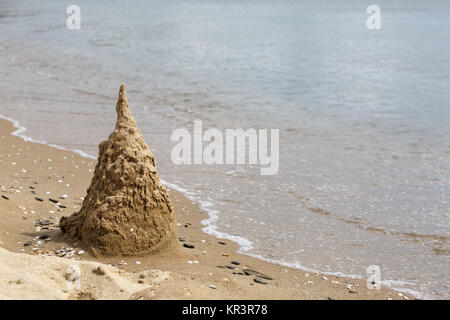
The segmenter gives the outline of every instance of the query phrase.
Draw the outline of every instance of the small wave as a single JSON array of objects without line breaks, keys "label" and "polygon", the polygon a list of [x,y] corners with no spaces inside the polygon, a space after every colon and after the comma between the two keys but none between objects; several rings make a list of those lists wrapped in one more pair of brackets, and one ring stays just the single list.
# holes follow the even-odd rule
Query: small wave
[{"label": "small wave", "polygon": [[245,252],[253,249],[253,243],[249,240],[241,236],[231,235],[218,231],[217,227],[214,223],[219,219],[219,211],[211,208],[214,205],[211,202],[202,200],[200,198],[195,192],[190,192],[186,189],[176,184],[168,182],[162,179],[161,178],[161,182],[169,187],[182,193],[190,200],[199,203],[200,208],[206,212],[209,217],[201,221],[202,225],[206,226],[201,230],[205,233],[222,239],[227,239],[232,241],[238,244],[239,248],[238,252]]},{"label": "small wave", "polygon": [[72,90],[77,93],[83,94],[89,96],[91,96],[100,97],[109,101],[110,99],[111,101],[111,97],[101,93],[88,91],[75,88],[72,89]]},{"label": "small wave", "polygon": [[25,133],[27,129],[25,127],[21,126],[19,122],[18,121],[0,114],[0,118],[8,121],[12,123],[13,125],[17,130],[13,131],[11,134],[20,138],[27,142],[31,142],[45,145],[61,150],[74,152],[85,158],[93,159],[97,159],[97,158],[86,153],[78,149],[71,149],[63,147],[58,145],[47,143],[46,141],[42,140],[37,140],[30,137],[24,134]]},{"label": "small wave", "polygon": [[422,293],[416,290],[410,288],[410,286],[414,286],[415,284],[410,282],[398,280],[383,280],[382,279],[381,284],[382,285],[396,291],[406,293],[412,296],[417,299],[428,300],[432,300],[432,297],[428,295]]},{"label": "small wave", "polygon": [[[384,229],[380,227],[369,226],[367,223],[365,223],[359,218],[350,219],[341,217],[337,214],[322,208],[318,207],[310,207],[307,203],[309,199],[305,198],[303,201],[305,208],[311,212],[320,214],[348,224],[352,224],[365,231],[371,232],[380,233],[387,236],[398,236],[406,239],[412,241],[421,241],[426,245],[433,246],[432,250],[437,254],[442,255],[449,255],[449,250],[440,248],[448,242],[449,238],[445,236],[441,235],[429,234],[420,234],[412,232],[406,232],[391,230]],[[426,243],[427,240],[433,243]],[[436,245],[439,248],[435,248]]]}]

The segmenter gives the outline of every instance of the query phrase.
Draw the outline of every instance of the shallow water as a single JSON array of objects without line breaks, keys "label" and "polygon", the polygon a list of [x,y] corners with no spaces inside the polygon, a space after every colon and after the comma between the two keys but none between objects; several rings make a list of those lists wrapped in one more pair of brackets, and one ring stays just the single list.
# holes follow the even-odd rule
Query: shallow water
[{"label": "shallow water", "polygon": [[[0,114],[18,120],[28,136],[96,156],[98,143],[107,137],[115,122],[115,101],[120,83],[126,82],[132,111],[156,157],[161,177],[171,186],[181,188],[193,199],[200,201],[212,217],[205,222],[205,231],[237,240],[245,253],[293,266],[327,272],[365,276],[368,265],[380,265],[382,280],[436,298],[449,298],[450,176],[450,52],[448,41],[450,34],[450,4],[445,1],[376,1],[382,12],[382,30],[370,31],[366,27],[368,1],[322,1],[320,5],[294,2],[218,1],[165,2],[137,1],[132,6],[110,1],[76,1],[81,9],[81,30],[67,30],[65,6],[57,1],[0,1]],[[276,176],[261,176],[257,165],[175,165],[171,163],[171,131],[182,126],[192,130],[194,119],[203,119],[203,128],[275,128],[280,129],[280,170]]]}]

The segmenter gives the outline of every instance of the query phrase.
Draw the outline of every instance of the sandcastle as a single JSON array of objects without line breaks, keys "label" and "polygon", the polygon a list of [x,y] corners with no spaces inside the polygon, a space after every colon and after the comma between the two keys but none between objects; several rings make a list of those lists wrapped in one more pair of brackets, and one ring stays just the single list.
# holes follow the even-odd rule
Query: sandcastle
[{"label": "sandcastle", "polygon": [[124,83],[120,88],[118,100],[116,107],[117,115],[117,122],[114,130],[110,135],[107,141],[100,143],[98,160],[93,177],[80,211],[68,217],[61,218],[60,227],[66,238],[80,240],[95,253],[106,255],[141,255],[155,252],[176,242],[176,220],[174,211],[167,191],[161,184],[157,171],[153,154],[143,139],[142,134],[128,108],[128,103]]}]

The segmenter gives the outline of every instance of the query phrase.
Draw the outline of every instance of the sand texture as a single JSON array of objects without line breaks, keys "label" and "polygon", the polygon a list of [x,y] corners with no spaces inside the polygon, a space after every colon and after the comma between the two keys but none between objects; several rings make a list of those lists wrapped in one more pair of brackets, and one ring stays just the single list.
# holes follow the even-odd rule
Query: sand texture
[{"label": "sand texture", "polygon": [[161,283],[168,282],[173,279],[170,273],[157,270],[151,270],[137,274],[128,273],[110,266],[94,262],[63,259],[55,257],[43,256],[36,256],[14,253],[0,248],[0,299],[130,299],[139,298],[144,291],[148,298],[156,296]]},{"label": "sand texture", "polygon": [[110,135],[108,139],[100,144],[98,160],[93,177],[80,211],[67,218],[63,217],[60,222],[60,228],[68,238],[79,239],[96,254],[109,255],[139,255],[156,252],[176,241],[176,222],[175,213],[167,192],[161,184],[156,168],[154,156],[145,142],[139,129],[128,107],[125,85],[121,85],[118,100],[116,107],[117,115],[117,122],[114,130]]}]

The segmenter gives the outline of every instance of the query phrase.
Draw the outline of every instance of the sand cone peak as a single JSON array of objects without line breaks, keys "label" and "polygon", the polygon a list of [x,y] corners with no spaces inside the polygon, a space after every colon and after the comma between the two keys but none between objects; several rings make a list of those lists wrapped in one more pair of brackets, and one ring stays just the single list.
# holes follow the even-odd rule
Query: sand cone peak
[{"label": "sand cone peak", "polygon": [[120,87],[117,104],[116,103],[117,120],[117,124],[118,126],[123,125],[123,123],[131,122],[129,123],[137,127],[136,123],[129,109],[128,105],[128,101],[126,91],[126,87],[123,83]]},{"label": "sand cone peak", "polygon": [[116,108],[117,114],[117,120],[116,127],[107,140],[99,144],[99,155],[93,178],[80,211],[69,217],[62,217],[60,226],[66,237],[79,239],[94,250],[106,255],[133,255],[154,252],[171,243],[175,243],[176,235],[176,226],[175,215],[167,191],[161,184],[157,173],[153,155],[144,140],[128,107],[125,85],[121,84]]}]

